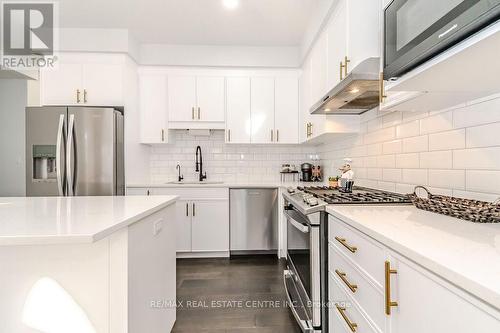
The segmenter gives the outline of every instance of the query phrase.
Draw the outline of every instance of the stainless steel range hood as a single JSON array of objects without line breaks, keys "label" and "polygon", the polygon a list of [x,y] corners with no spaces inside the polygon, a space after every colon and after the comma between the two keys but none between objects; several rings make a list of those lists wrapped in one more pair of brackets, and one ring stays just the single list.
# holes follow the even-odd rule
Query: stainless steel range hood
[{"label": "stainless steel range hood", "polygon": [[312,114],[354,115],[361,114],[379,105],[380,81],[379,82],[380,58],[367,58],[356,67],[340,82],[332,89],[318,102],[311,107],[310,112]]}]

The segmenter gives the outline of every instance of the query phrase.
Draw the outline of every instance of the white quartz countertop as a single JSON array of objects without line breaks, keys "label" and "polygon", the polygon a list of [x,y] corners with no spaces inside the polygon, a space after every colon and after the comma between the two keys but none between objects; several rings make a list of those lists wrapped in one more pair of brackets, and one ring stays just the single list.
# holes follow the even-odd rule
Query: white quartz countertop
[{"label": "white quartz countertop", "polygon": [[28,245],[51,244],[86,243],[95,242],[106,237],[120,229],[128,226],[155,212],[177,201],[177,196],[115,196],[113,197],[10,197],[0,198],[0,245]]},{"label": "white quartz countertop", "polygon": [[339,206],[328,206],[327,211],[338,218],[397,252],[495,307],[500,310],[500,224],[478,224],[420,210],[412,206]]},{"label": "white quartz countertop", "polygon": [[323,186],[327,184],[323,182],[283,182],[277,181],[275,182],[262,182],[252,183],[248,182],[244,183],[236,183],[232,182],[224,183],[212,183],[198,184],[186,183],[182,184],[174,183],[146,183],[128,184],[126,188],[278,188],[282,188],[302,186]]}]

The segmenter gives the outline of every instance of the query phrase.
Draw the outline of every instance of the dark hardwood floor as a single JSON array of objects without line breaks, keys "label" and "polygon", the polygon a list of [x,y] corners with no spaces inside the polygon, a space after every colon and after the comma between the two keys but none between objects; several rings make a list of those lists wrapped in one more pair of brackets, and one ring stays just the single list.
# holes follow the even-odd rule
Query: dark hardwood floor
[{"label": "dark hardwood floor", "polygon": [[240,256],[229,259],[177,259],[177,298],[178,302],[177,319],[173,332],[178,333],[291,333],[301,332],[290,311],[285,305],[286,298],[282,280],[284,262],[280,262],[275,255]]}]

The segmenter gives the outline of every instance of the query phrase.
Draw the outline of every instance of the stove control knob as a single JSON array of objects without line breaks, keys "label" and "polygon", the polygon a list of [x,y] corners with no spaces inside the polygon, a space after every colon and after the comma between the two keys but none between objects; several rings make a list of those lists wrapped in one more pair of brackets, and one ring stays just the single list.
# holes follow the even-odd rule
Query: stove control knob
[{"label": "stove control knob", "polygon": [[296,189],[292,187],[288,187],[287,190],[288,193],[292,194],[296,192]]},{"label": "stove control knob", "polygon": [[315,197],[308,199],[307,203],[311,206],[315,206],[319,204],[317,198],[313,198]]}]

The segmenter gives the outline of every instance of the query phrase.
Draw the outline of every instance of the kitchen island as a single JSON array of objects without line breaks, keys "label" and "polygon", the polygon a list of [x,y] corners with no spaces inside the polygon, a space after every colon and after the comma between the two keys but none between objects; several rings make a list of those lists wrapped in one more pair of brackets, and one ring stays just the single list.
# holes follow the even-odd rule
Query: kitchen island
[{"label": "kitchen island", "polygon": [[175,321],[175,282],[176,278],[175,247],[175,208],[176,196],[130,197],[58,197],[0,198],[0,332],[28,333],[61,331],[110,333],[137,332],[169,332]]}]

